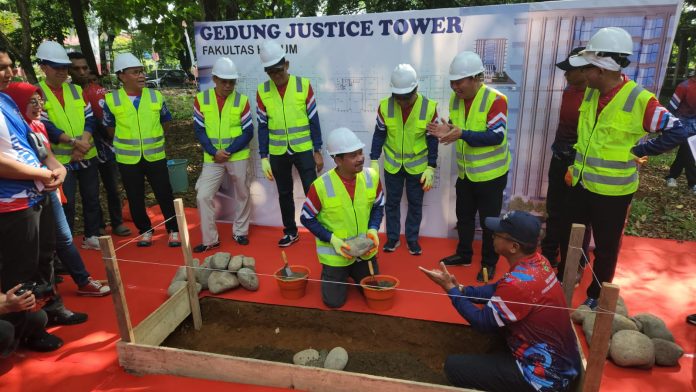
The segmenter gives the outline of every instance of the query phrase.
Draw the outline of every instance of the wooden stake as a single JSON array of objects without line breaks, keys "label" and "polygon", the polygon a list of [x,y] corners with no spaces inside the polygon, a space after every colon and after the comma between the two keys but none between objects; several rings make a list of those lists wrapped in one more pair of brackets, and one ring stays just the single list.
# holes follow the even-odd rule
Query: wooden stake
[{"label": "wooden stake", "polygon": [[619,295],[619,286],[611,283],[603,282],[598,305],[596,309],[597,311],[592,337],[592,342],[590,346],[584,384],[583,388],[583,392],[595,392],[599,391],[604,367],[609,349],[614,314]]},{"label": "wooden stake", "polygon": [[193,260],[188,229],[183,202],[181,198],[174,199],[174,204],[178,225],[181,242],[182,251],[186,268],[187,283],[191,313],[195,330],[200,330],[202,326],[202,320],[198,295],[196,287],[196,279],[193,267],[199,267],[193,263]]},{"label": "wooden stake", "polygon": [[120,335],[123,342],[135,343],[135,340],[124,290],[112,240],[110,236],[100,236],[99,241],[103,261],[105,265],[107,276],[116,313],[116,317]]},{"label": "wooden stake", "polygon": [[578,272],[578,266],[583,253],[582,248],[585,230],[585,226],[581,224],[574,224],[572,226],[565,263],[563,278],[563,289],[566,301],[568,307],[572,307],[572,298],[575,287],[575,284]]}]

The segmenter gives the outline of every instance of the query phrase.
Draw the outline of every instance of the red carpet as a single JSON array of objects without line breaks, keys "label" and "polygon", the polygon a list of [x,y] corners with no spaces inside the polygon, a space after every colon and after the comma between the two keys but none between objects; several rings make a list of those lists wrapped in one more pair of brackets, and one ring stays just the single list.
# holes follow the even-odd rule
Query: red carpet
[{"label": "red carpet", "polygon": [[[39,354],[21,351],[0,363],[0,391],[52,391],[173,391],[199,387],[207,391],[277,391],[281,389],[232,384],[168,376],[134,376],[127,374],[119,367],[114,344],[119,339],[111,298],[84,298],[75,296],[75,286],[67,275],[59,287],[69,309],[89,313],[89,321],[82,325],[53,328],[53,332],[65,340],[65,346],[55,353]],[[664,319],[687,354],[680,361],[680,367],[637,370],[619,368],[608,362],[605,368],[602,391],[687,391],[695,388],[693,358],[696,344],[696,327],[687,325],[684,320],[687,314],[696,312],[696,243],[625,237],[616,281],[631,313],[651,312]],[[380,254],[380,272],[400,277],[402,289],[411,290],[399,292],[395,306],[385,314],[456,323],[462,322],[442,292],[418,270],[416,266],[435,267],[440,258],[451,253],[456,245],[453,240],[427,238],[422,240],[424,255],[419,257],[410,256],[404,246],[390,254]],[[156,231],[154,247],[147,249],[137,248],[134,242],[117,251],[132,321],[135,325],[166,300],[166,289],[177,266],[182,264],[181,249],[167,248],[164,229]],[[261,285],[259,292],[235,290],[223,297],[248,301],[306,307],[323,308],[318,282],[310,282],[306,296],[300,300],[285,300],[280,298],[276,284],[270,275],[281,266],[280,251],[275,243],[281,234],[280,228],[252,227],[250,235],[251,246],[243,247],[231,242],[230,225],[221,225],[222,250],[237,254],[241,253],[255,257]],[[314,251],[314,240],[310,233],[302,232],[300,241],[286,250],[290,263],[306,265],[312,269],[311,279],[319,279],[320,269]],[[95,278],[105,279],[98,251],[82,251],[88,269]],[[351,290],[344,310],[370,312],[357,290]],[[193,244],[200,242],[197,212],[191,209],[186,211]],[[474,283],[477,267],[465,268],[451,268],[461,283]],[[584,300],[584,288],[590,282],[591,276],[586,273],[582,287],[576,292],[575,303]],[[496,278],[506,271],[508,265],[501,260]],[[114,237],[116,249],[129,241]]]}]

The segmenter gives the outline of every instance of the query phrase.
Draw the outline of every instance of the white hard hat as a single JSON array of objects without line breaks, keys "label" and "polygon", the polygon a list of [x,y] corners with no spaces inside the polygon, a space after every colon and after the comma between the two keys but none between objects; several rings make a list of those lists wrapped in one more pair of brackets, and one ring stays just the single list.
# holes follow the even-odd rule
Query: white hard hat
[{"label": "white hard hat", "polygon": [[239,76],[237,68],[233,61],[227,57],[220,57],[214,64],[212,71],[212,75],[216,76],[222,79],[228,79],[226,80],[234,79],[238,79]]},{"label": "white hard hat", "polygon": [[463,51],[456,55],[450,64],[449,73],[449,80],[453,81],[477,75],[484,72],[484,67],[480,56],[474,52],[468,51]]},{"label": "white hard hat", "polygon": [[591,63],[583,57],[584,54],[591,55],[599,52],[623,54],[627,56],[633,54],[633,41],[631,35],[623,29],[618,27],[608,27],[598,30],[589,40],[585,48],[580,54],[569,58],[570,64],[575,67],[581,67]]},{"label": "white hard hat", "polygon": [[602,52],[617,53],[629,55],[633,54],[633,41],[631,35],[624,29],[617,27],[607,27],[601,29],[590,38],[584,52]]},{"label": "white hard hat", "polygon": [[363,148],[365,145],[350,129],[343,127],[332,130],[327,141],[329,155],[334,155],[353,152]]},{"label": "white hard hat", "polygon": [[392,93],[397,94],[407,94],[413,91],[418,85],[418,80],[416,70],[409,64],[399,64],[392,72],[390,85]]},{"label": "white hard hat", "polygon": [[261,61],[263,67],[267,67],[272,66],[276,64],[285,57],[285,51],[276,41],[272,40],[268,40],[261,43],[260,54]]},{"label": "white hard hat", "polygon": [[63,46],[56,42],[52,41],[43,41],[37,49],[36,56],[39,60],[48,61],[58,64],[63,64],[70,65],[71,61],[68,56],[66,51]]},{"label": "white hard hat", "polygon": [[143,64],[131,53],[121,53],[116,56],[113,64],[114,66],[114,72],[119,72],[124,70],[128,68],[137,67],[143,67]]}]

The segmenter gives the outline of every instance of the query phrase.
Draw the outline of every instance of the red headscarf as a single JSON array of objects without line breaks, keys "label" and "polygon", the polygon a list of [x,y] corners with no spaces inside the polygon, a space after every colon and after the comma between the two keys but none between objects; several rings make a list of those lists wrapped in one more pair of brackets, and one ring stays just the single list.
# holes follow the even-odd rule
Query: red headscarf
[{"label": "red headscarf", "polygon": [[7,88],[3,92],[10,96],[17,105],[22,115],[27,123],[31,124],[32,120],[26,117],[26,109],[33,94],[39,91],[38,87],[28,83],[22,82],[14,82],[9,84]]}]

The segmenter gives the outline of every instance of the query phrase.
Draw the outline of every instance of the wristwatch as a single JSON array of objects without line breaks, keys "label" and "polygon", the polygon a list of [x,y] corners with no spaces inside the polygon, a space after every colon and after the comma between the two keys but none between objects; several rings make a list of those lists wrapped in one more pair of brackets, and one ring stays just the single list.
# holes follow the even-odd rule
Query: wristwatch
[{"label": "wristwatch", "polygon": [[69,143],[70,145],[74,146],[76,142],[76,138],[72,137],[74,138],[70,138]]}]

